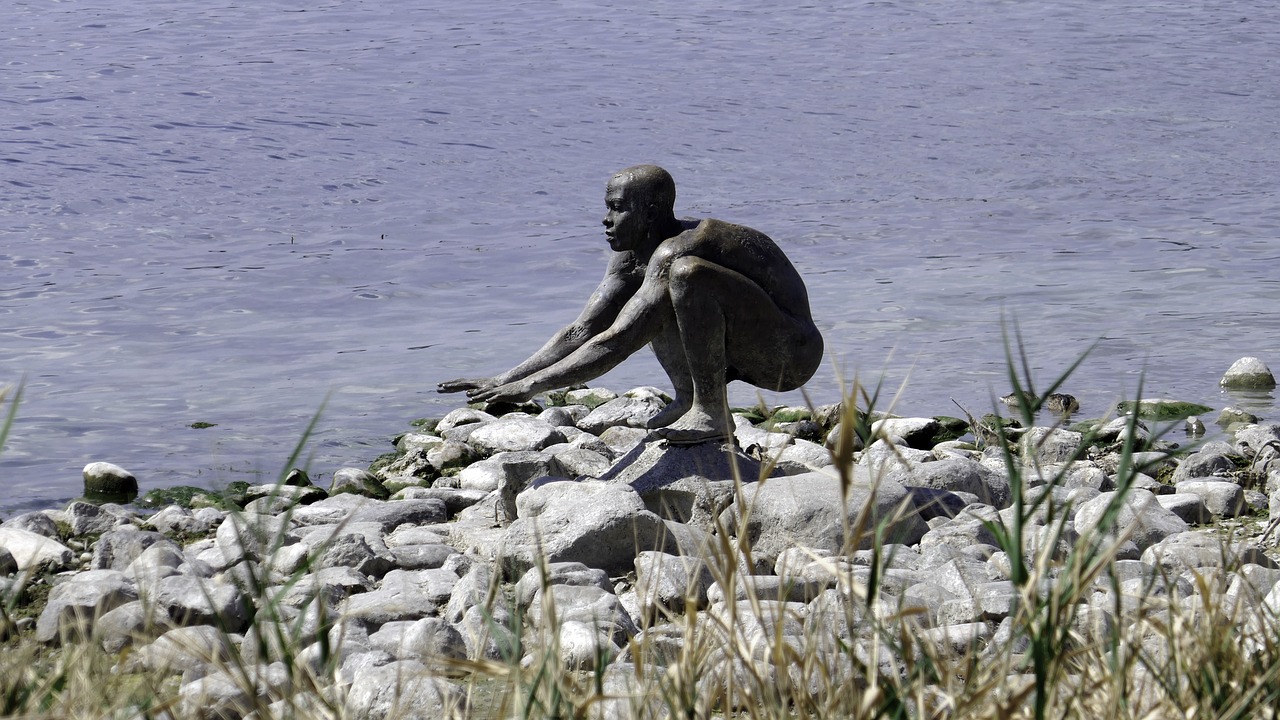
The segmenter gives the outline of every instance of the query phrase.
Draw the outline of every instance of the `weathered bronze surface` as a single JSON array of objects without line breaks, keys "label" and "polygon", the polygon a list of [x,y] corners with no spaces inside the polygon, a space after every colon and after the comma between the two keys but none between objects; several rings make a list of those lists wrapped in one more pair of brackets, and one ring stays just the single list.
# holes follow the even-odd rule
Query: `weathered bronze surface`
[{"label": "weathered bronze surface", "polygon": [[603,224],[613,254],[602,280],[577,319],[556,333],[541,349],[512,369],[493,378],[457,379],[439,384],[440,392],[466,391],[471,400],[490,402],[522,402],[541,392],[592,380],[649,343],[675,389],[675,400],[648,424],[673,445],[725,440],[734,430],[726,405],[726,382],[738,379],[769,390],[794,390],[812,377],[823,357],[823,340],[812,319],[805,284],[782,250],[761,231],[712,219],[677,219],[674,214],[675,186],[672,177],[660,167],[643,164],[620,171],[607,183]]}]

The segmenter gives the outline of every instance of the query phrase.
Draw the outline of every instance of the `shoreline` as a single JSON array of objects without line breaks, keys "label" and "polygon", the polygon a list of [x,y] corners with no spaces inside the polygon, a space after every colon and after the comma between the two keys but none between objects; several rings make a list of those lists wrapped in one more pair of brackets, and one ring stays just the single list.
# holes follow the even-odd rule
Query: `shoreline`
[{"label": "shoreline", "polygon": [[[439,419],[417,421],[371,469],[340,468],[327,491],[296,470],[283,483],[241,488],[219,495],[192,487],[149,514],[120,505],[73,502],[65,510],[29,512],[0,524],[0,566],[7,568],[6,596],[16,609],[5,640],[39,656],[86,645],[107,653],[124,676],[182,677],[172,695],[186,711],[286,710],[309,694],[273,675],[294,665],[333,681],[311,694],[336,694],[353,717],[387,717],[385,687],[424,694],[438,711],[468,708],[459,667],[474,663],[553,663],[565,676],[594,671],[625,685],[648,652],[672,652],[704,641],[692,636],[664,640],[689,613],[715,616],[748,601],[792,617],[800,630],[819,615],[851,611],[849,587],[873,584],[889,628],[908,606],[921,637],[945,654],[948,647],[1013,652],[1020,637],[1014,547],[990,531],[1010,524],[1016,497],[1033,506],[1016,546],[1064,563],[1083,538],[1109,533],[1106,507],[1119,496],[1130,533],[1111,547],[1110,570],[1142,583],[1118,594],[1076,597],[1082,608],[1118,627],[1132,590],[1146,598],[1173,573],[1212,567],[1249,586],[1250,607],[1280,611],[1280,556],[1267,526],[1280,516],[1280,425],[1241,421],[1227,427],[1235,444],[1212,440],[1190,452],[1151,434],[1136,417],[1113,419],[1085,435],[1070,424],[997,425],[991,414],[972,424],[957,418],[897,418],[843,408],[748,408],[736,414],[735,444],[670,447],[651,441],[642,426],[670,400],[660,390],[587,388],[554,394],[548,407],[458,408]],[[700,688],[726,712],[744,701],[730,685]],[[234,662],[257,669],[250,687],[215,656],[229,652]],[[1192,409],[1157,401],[1145,411],[1183,417]],[[284,657],[261,646],[273,634],[290,640]],[[880,528],[875,542],[852,530],[861,517]],[[867,638],[847,626],[835,636],[856,646]],[[713,549],[725,542],[747,554],[733,561]],[[1051,413],[1013,406],[1009,412],[1034,419]],[[1196,587],[1176,581],[1174,595],[1196,596]],[[828,662],[848,672],[849,657]]]}]

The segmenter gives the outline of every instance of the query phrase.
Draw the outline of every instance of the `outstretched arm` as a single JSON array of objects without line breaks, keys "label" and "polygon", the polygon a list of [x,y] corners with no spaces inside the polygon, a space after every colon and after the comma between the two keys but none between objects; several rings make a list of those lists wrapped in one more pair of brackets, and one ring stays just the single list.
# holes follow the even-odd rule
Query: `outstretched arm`
[{"label": "outstretched arm", "polygon": [[468,391],[469,397],[474,400],[488,402],[523,402],[544,391],[590,380],[603,374],[651,341],[665,322],[674,322],[667,296],[665,281],[652,276],[620,311],[610,328],[588,338],[564,357],[545,367],[499,385]]},{"label": "outstretched arm", "polygon": [[582,312],[576,320],[558,331],[536,352],[511,370],[492,378],[465,379],[461,378],[440,383],[437,391],[444,393],[466,391],[474,398],[482,392],[523,379],[564,359],[593,337],[606,330],[616,319],[627,300],[634,292],[635,285],[622,270],[616,257],[610,264],[603,280],[593,293]]}]

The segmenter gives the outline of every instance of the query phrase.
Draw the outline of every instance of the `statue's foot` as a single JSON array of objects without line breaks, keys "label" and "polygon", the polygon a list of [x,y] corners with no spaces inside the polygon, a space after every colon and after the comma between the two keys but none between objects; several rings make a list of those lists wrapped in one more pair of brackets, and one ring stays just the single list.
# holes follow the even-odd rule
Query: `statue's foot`
[{"label": "statue's foot", "polygon": [[690,410],[691,406],[691,402],[683,402],[678,398],[667,405],[656,415],[645,423],[647,429],[663,428],[673,424]]},{"label": "statue's foot", "polygon": [[708,414],[694,407],[669,425],[655,430],[653,434],[672,445],[691,445],[709,442],[722,442],[731,438],[732,433],[723,423],[717,422]]}]

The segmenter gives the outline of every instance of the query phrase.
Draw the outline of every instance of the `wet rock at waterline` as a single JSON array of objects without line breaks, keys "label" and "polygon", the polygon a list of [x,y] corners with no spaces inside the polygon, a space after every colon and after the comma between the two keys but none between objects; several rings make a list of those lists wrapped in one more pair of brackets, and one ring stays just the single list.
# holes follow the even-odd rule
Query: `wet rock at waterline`
[{"label": "wet rock at waterline", "polygon": [[1253,389],[1268,390],[1276,387],[1276,381],[1271,371],[1263,361],[1255,357],[1243,357],[1231,365],[1222,378],[1220,383],[1222,387],[1230,389]]},{"label": "wet rock at waterline", "polygon": [[134,475],[123,468],[108,462],[92,462],[83,468],[84,490],[86,497],[95,498],[103,498],[116,501],[129,501],[138,494],[138,482]]}]

